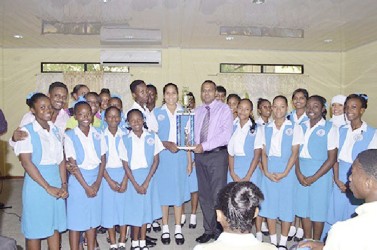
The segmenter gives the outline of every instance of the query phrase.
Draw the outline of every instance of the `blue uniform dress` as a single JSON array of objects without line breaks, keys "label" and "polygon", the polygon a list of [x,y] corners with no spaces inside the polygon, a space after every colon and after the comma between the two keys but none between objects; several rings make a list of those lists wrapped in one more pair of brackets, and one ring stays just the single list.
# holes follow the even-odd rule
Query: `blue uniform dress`
[{"label": "blue uniform dress", "polygon": [[[295,211],[296,215],[303,218],[310,218],[311,221],[322,222],[326,221],[329,202],[329,198],[332,184],[332,172],[331,170],[307,187],[303,186],[299,183],[296,188]],[[308,158],[302,156],[303,145],[301,145],[300,150],[299,162],[301,171],[304,176],[312,176],[317,172],[328,157],[328,139],[330,131],[332,127],[332,123],[323,119],[317,123],[308,140],[307,148],[310,155]],[[302,129],[304,134],[308,132],[309,128],[309,121],[308,121],[301,124]]]},{"label": "blue uniform dress", "polygon": [[296,110],[292,110],[288,116],[287,117],[292,123],[300,125],[301,124],[304,122],[308,121],[309,119],[305,112],[299,119],[297,117]]},{"label": "blue uniform dress", "polygon": [[[62,199],[57,199],[51,195],[25,172],[22,194],[22,210],[21,229],[26,239],[40,239],[49,237],[53,235],[55,230],[61,232],[67,229],[66,216],[65,201]],[[44,154],[40,134],[44,132],[41,126],[35,121],[32,123],[28,123],[25,127],[29,134],[32,147],[32,161],[42,176],[49,184],[51,186],[59,188],[61,187],[61,181],[58,163],[54,164],[41,164],[42,156]],[[49,137],[56,137],[49,139],[58,140],[60,144],[60,149],[62,153],[62,140],[58,128],[50,123],[50,128]],[[17,152],[17,141],[15,148],[17,154],[24,152]]]},{"label": "blue uniform dress", "polygon": [[[293,205],[294,203],[293,199],[294,195],[294,183],[295,177],[294,166],[292,168],[287,176],[278,182],[273,182],[265,176],[262,177],[261,189],[265,198],[261,205],[260,216],[272,219],[279,219],[286,222],[292,222],[294,219]],[[274,128],[275,126],[273,121],[264,127],[265,148],[268,159],[268,171],[271,173],[275,172],[279,173],[285,170],[292,152],[292,148],[294,129],[294,125],[290,120],[286,120],[280,129],[282,132],[281,144],[280,146],[281,156],[276,156],[270,155],[272,140],[277,139],[273,137]]]},{"label": "blue uniform dress", "polygon": [[[162,214],[160,200],[159,202],[158,188],[155,182],[155,177],[152,177],[146,192],[146,194],[138,194],[130,180],[128,183],[125,202],[126,206],[124,210],[125,216],[125,224],[140,227],[144,224],[149,223],[156,219],[161,218]],[[133,148],[132,140],[134,140],[136,136],[132,131],[126,136],[123,137],[123,141],[126,153],[120,150],[120,156],[123,160],[127,161],[132,172],[132,174],[135,180],[139,185],[143,184],[151,169],[156,152],[157,142],[161,143],[156,133],[144,131],[142,137],[144,144],[144,154],[147,164],[145,167],[134,169],[132,165],[132,157],[140,157],[140,155],[133,152],[138,150]]]},{"label": "blue uniform dress", "polygon": [[[363,203],[363,201],[355,198],[349,189],[346,193],[342,193],[336,184],[332,187],[332,192],[330,201],[329,212],[327,222],[331,225],[335,224],[338,221],[343,221],[349,219],[354,214],[357,207]],[[367,125],[364,125],[359,132],[355,132],[358,134],[353,135],[352,142],[353,140],[352,157],[352,162],[354,161],[359,153],[370,148],[375,148],[375,146],[371,146],[371,143],[374,138],[377,129],[371,127]],[[346,184],[351,171],[351,167],[352,163],[341,159],[339,159],[339,180]],[[352,132],[350,125],[346,125],[339,128],[339,146],[338,157],[345,143],[348,131],[351,130]]]},{"label": "blue uniform dress", "polygon": [[[245,177],[250,167],[250,165],[254,157],[254,150],[256,149],[255,145],[257,144],[260,145],[256,148],[262,148],[262,142],[256,142],[257,132],[257,126],[254,131],[250,131],[250,127],[252,126],[250,119],[244,126],[243,128],[240,127],[239,122],[233,126],[234,128],[234,132],[232,136],[228,145],[228,154],[234,157],[234,172],[241,178]],[[262,173],[259,167],[257,165],[249,181],[260,187],[261,183]],[[237,152],[237,147],[236,143],[243,143],[243,152]],[[229,171],[228,171],[227,183],[234,181],[231,176]],[[239,136],[244,138],[243,142],[242,139],[238,140],[237,133],[244,133]]]},{"label": "blue uniform dress", "polygon": [[[161,205],[167,206],[171,205],[180,206],[190,199],[189,182],[187,172],[187,166],[188,162],[187,155],[187,151],[181,150],[172,154],[168,149],[161,151],[159,164],[156,173],[156,183],[158,187],[160,201]],[[176,119],[175,114],[169,116],[168,112],[170,112],[164,104],[163,106],[154,110],[154,113],[158,123],[158,134],[161,141],[173,141],[170,137],[171,132],[173,133],[174,141],[172,142],[176,142],[176,124]],[[181,109],[178,106],[176,111]],[[187,121],[183,121],[183,123],[187,123]],[[172,124],[174,127],[171,126],[171,122]]]},{"label": "blue uniform dress", "polygon": [[[100,226],[101,222],[102,208],[102,184],[95,197],[88,197],[84,189],[75,177],[74,175],[70,175],[68,181],[68,186],[69,196],[67,199],[67,221],[69,230],[80,231],[85,231]],[[68,159],[67,148],[72,146],[76,156],[76,162],[84,179],[88,185],[92,185],[96,181],[98,174],[101,155],[105,154],[101,145],[101,143],[105,143],[103,136],[102,131],[91,126],[89,136],[92,136],[93,146],[90,148],[96,152],[93,152],[98,158],[98,165],[92,169],[85,169],[82,165],[89,152],[86,151],[77,133],[82,133],[80,129],[77,127],[74,129],[66,131],[66,139],[65,146],[66,156]],[[67,142],[67,138],[71,140],[72,144],[70,146]]]},{"label": "blue uniform dress", "polygon": [[[112,190],[105,178],[103,178],[102,183],[102,216],[101,225],[106,228],[111,228],[117,225],[125,225],[124,210],[127,204],[125,203],[126,197],[126,192],[120,193]],[[123,143],[122,137],[126,135],[119,126],[118,130],[114,136],[110,133],[108,129],[105,129],[104,135],[108,150],[106,153],[106,170],[111,179],[121,184],[125,175],[125,171],[120,158],[118,149],[120,143]]]}]

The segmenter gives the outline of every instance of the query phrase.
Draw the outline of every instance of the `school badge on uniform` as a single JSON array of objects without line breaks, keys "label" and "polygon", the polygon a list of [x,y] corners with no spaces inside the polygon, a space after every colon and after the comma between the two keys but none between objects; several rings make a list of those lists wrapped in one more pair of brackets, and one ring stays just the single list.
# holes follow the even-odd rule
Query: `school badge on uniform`
[{"label": "school badge on uniform", "polygon": [[148,145],[153,145],[155,142],[154,138],[150,137],[151,138],[148,138],[146,142],[147,142]]},{"label": "school badge on uniform", "polygon": [[358,134],[354,136],[354,141],[362,141],[363,140],[363,136],[362,133],[360,134]]},{"label": "school badge on uniform", "polygon": [[159,114],[157,118],[160,122],[161,121],[165,120],[165,115],[161,114]]},{"label": "school badge on uniform", "polygon": [[291,128],[287,128],[285,132],[286,135],[288,136],[292,136],[293,134],[293,129]]},{"label": "school badge on uniform", "polygon": [[323,129],[319,129],[316,133],[319,137],[323,137],[325,134],[325,130]]},{"label": "school badge on uniform", "polygon": [[101,139],[101,134],[97,132],[94,132],[93,135],[94,139],[99,140]]}]

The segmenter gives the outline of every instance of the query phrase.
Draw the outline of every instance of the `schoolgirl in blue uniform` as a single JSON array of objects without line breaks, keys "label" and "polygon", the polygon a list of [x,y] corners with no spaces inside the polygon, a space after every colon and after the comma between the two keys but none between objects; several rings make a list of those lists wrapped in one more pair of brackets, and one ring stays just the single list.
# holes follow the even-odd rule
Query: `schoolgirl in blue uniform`
[{"label": "schoolgirl in blue uniform", "polygon": [[253,103],[248,99],[243,99],[239,102],[237,110],[238,118],[238,121],[234,126],[234,132],[228,144],[229,163],[228,182],[250,181],[260,187],[262,174],[260,170],[257,166],[259,162],[262,149],[263,148],[261,134],[258,133],[260,136],[257,140],[257,128],[255,121],[251,116],[253,109]]},{"label": "schoolgirl in blue uniform", "polygon": [[[265,126],[263,137],[264,138],[262,154],[262,164],[264,174],[261,185],[265,198],[261,205],[260,217],[267,217],[267,220],[271,243],[278,246],[281,249],[286,249],[286,243],[290,226],[294,219],[293,207],[294,191],[294,183],[295,175],[293,167],[298,155],[299,147],[298,143],[294,141],[293,135],[294,133],[294,124],[286,118],[288,106],[288,102],[285,96],[278,95],[273,100],[272,110],[274,120]],[[279,244],[277,244],[276,223],[276,219],[280,219],[282,223],[281,234]]]},{"label": "schoolgirl in blue uniform", "polygon": [[29,135],[23,140],[16,142],[14,150],[25,170],[25,177],[22,192],[22,209],[21,228],[26,240],[26,249],[41,249],[41,240],[47,238],[48,246],[51,249],[59,249],[59,244],[60,240],[59,233],[66,230],[66,212],[64,199],[68,196],[65,169],[65,163],[63,155],[63,147],[62,140],[59,129],[51,123],[52,111],[51,102],[47,96],[41,93],[35,93],[27,102],[31,111],[35,117],[35,121],[26,125],[21,129]]},{"label": "schoolgirl in blue uniform", "polygon": [[[176,116],[179,111],[183,111],[183,109],[178,103],[178,86],[172,83],[167,83],[163,89],[163,94],[165,103],[163,106],[154,109],[154,114],[157,119],[158,125],[158,134],[164,146],[168,150],[163,150],[159,156],[160,160],[156,174],[156,183],[158,187],[160,202],[162,206],[162,231],[161,240],[163,244],[170,244],[170,234],[168,225],[169,211],[169,206],[174,206],[175,228],[175,240],[178,245],[184,244],[184,237],[182,233],[181,226],[182,204],[190,199],[188,176],[191,172],[192,167],[190,159],[190,152],[178,149],[176,144],[177,138],[177,125]],[[184,124],[188,122],[188,119],[181,122]]]},{"label": "schoolgirl in blue uniform", "polygon": [[106,162],[106,156],[107,146],[102,131],[91,126],[93,117],[90,105],[85,102],[77,102],[74,107],[74,117],[78,122],[78,126],[71,130],[66,131],[65,136],[64,146],[66,158],[71,169],[71,174],[68,181],[68,189],[70,194],[67,200],[67,221],[69,232],[70,249],[79,249],[79,239],[81,230],[86,233],[88,249],[94,249],[96,240],[96,229],[101,223],[101,211],[102,193],[100,189]]},{"label": "schoolgirl in blue uniform", "polygon": [[[104,172],[102,203],[102,215],[101,226],[108,229],[110,245],[110,250],[125,249],[126,235],[126,227],[124,215],[124,208],[128,205],[125,203],[126,195],[126,190],[128,178],[127,177],[120,157],[118,152],[119,144],[123,143],[123,138],[126,134],[119,126],[121,118],[121,112],[117,107],[111,106],[104,111],[106,124],[108,125],[104,131],[104,135],[108,150],[106,154],[106,168]],[[120,224],[120,236],[118,244],[116,244],[116,237],[115,226]]]},{"label": "schoolgirl in blue uniform", "polygon": [[[120,123],[118,126],[120,128],[125,132],[128,133],[127,125],[126,120],[125,114],[123,112],[123,104],[121,99],[117,96],[113,96],[109,99],[108,103],[108,107],[116,106],[121,112],[121,116]],[[106,129],[108,125],[105,119],[105,115],[103,111],[103,116],[101,113],[102,118],[101,125],[102,130]]]},{"label": "schoolgirl in blue uniform", "polygon": [[305,111],[308,98],[309,98],[309,94],[307,90],[302,88],[299,88],[294,91],[292,95],[292,102],[295,109],[288,114],[288,119],[295,123],[296,124],[301,124],[301,123],[306,121],[310,118],[308,118]]},{"label": "schoolgirl in blue uniform", "polygon": [[364,121],[362,120],[362,116],[366,109],[367,108],[368,96],[364,94],[351,94],[346,99],[344,104],[346,116],[350,123],[339,128],[339,140],[338,161],[334,166],[334,180],[336,185],[333,186],[328,216],[326,229],[328,229],[338,221],[343,221],[349,219],[355,212],[355,208],[363,203],[363,201],[356,199],[346,185],[350,172],[351,165],[359,153],[367,149],[377,149],[377,134],[376,129],[370,126]]},{"label": "schoolgirl in blue uniform", "polygon": [[132,235],[131,250],[149,249],[146,245],[146,224],[162,216],[157,187],[153,178],[159,162],[159,154],[164,148],[159,138],[155,133],[147,131],[145,124],[143,115],[141,111],[137,109],[131,109],[127,114],[127,121],[131,128],[130,132],[127,136],[123,137],[124,147],[120,145],[119,150],[119,154],[122,160],[129,180],[126,193],[126,204],[128,204],[124,210],[125,214],[125,223],[131,226],[132,230]]},{"label": "schoolgirl in blue uniform", "polygon": [[327,218],[327,213],[332,182],[332,172],[330,171],[336,160],[337,149],[338,131],[332,123],[325,120],[326,114],[326,99],[318,95],[314,95],[309,98],[306,108],[306,112],[309,120],[301,124],[297,135],[300,145],[299,164],[296,164],[296,173],[299,183],[296,188],[295,211],[296,215],[302,219],[305,239],[310,239],[319,240],[323,230],[324,223]]}]

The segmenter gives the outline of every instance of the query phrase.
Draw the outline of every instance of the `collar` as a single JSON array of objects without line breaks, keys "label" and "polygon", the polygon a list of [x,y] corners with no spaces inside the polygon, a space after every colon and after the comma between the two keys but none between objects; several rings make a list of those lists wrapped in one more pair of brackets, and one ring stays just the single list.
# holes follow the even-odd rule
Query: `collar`
[{"label": "collar", "polygon": [[117,132],[116,132],[115,136],[113,136],[113,135],[109,130],[107,126],[105,130],[105,132],[104,130],[105,135],[113,137],[123,137],[121,136],[125,135],[124,131],[122,131],[122,129],[118,126]]},{"label": "collar", "polygon": [[246,122],[248,123],[245,123],[243,127],[241,128],[240,122],[237,123],[237,127],[243,131],[248,130],[249,130],[249,129],[252,125],[252,123],[250,119]]},{"label": "collar", "polygon": [[362,120],[362,126],[361,124],[360,128],[357,129],[352,131],[351,123],[348,123],[344,126],[347,128],[352,132],[365,131],[367,131],[367,128],[368,126],[366,122]]},{"label": "collar", "polygon": [[144,139],[147,135],[151,135],[150,134],[147,130],[143,128],[143,133],[142,133],[140,138],[131,130],[128,135],[129,138],[136,139]]},{"label": "collar", "polygon": [[360,215],[368,213],[376,213],[377,209],[377,201],[372,202],[366,203],[365,203],[356,208],[355,211],[358,215]]},{"label": "collar", "polygon": [[[38,132],[42,130],[46,130],[35,120],[33,122],[33,130],[36,132]],[[53,123],[50,121],[48,121],[48,126],[49,124],[50,130],[51,130],[53,126]]]},{"label": "collar", "polygon": [[[78,126],[77,125],[74,129],[75,134],[77,135],[81,134],[85,136],[83,132],[82,132]],[[95,132],[97,132],[95,128],[91,125],[90,124],[89,134],[88,132],[88,137],[90,136]]]},{"label": "collar", "polygon": [[262,244],[262,243],[258,241],[252,233],[243,234],[224,232],[222,232],[217,240],[220,241],[234,244],[236,246],[255,245]]},{"label": "collar", "polygon": [[[291,125],[293,124],[290,120],[286,119],[285,120],[282,125],[283,126],[285,127],[287,125]],[[272,127],[276,127],[275,124],[274,120],[270,122],[265,126]]]},{"label": "collar", "polygon": [[145,104],[143,108],[139,103],[138,103],[135,101],[131,108],[132,109],[139,109],[139,110],[143,112],[141,113],[146,113],[144,112],[148,110]]},{"label": "collar", "polygon": [[[175,112],[179,111],[183,111],[183,107],[178,103],[176,103],[176,108]],[[168,105],[164,104],[161,106],[161,110],[168,110],[167,106]]]}]

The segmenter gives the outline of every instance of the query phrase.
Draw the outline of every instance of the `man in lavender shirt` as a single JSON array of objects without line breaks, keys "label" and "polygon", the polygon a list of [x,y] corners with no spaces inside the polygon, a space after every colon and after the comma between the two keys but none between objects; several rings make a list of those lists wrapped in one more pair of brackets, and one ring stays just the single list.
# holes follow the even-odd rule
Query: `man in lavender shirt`
[{"label": "man in lavender shirt", "polygon": [[198,182],[199,200],[203,215],[204,234],[195,240],[200,243],[208,242],[211,238],[216,238],[221,232],[217,225],[215,210],[215,205],[217,194],[227,183],[228,158],[227,145],[232,133],[233,121],[233,117],[230,108],[225,104],[215,99],[216,91],[216,84],[210,80],[206,80],[201,87],[201,97],[204,104],[195,109],[195,140],[196,146],[194,150],[196,167]]}]

